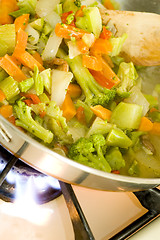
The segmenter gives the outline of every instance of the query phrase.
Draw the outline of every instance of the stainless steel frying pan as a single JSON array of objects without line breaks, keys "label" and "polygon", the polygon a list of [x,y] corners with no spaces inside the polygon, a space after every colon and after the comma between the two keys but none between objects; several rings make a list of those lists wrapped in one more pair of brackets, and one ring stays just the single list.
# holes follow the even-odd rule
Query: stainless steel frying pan
[{"label": "stainless steel frying pan", "polygon": [[[114,191],[133,191],[144,190],[158,186],[160,183],[160,178],[149,178],[151,179],[121,176],[96,170],[83,165],[77,163],[52,151],[22,132],[7,121],[0,115],[0,141],[1,145],[19,157],[20,159],[36,169],[44,173],[55,177],[60,180],[74,184],[80,185],[85,187],[103,190]],[[143,11],[153,12],[156,13],[160,13],[160,0],[119,0],[120,5],[122,10]]]}]

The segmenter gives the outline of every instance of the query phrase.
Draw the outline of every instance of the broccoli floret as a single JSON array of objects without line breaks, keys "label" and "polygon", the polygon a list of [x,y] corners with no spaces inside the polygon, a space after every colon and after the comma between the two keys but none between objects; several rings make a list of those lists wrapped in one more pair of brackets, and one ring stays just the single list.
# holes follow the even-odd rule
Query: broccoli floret
[{"label": "broccoli floret", "polygon": [[116,89],[112,88],[113,89],[108,89],[103,87],[98,84],[87,68],[83,66],[81,56],[79,55],[72,59],[68,59],[70,58],[62,51],[64,50],[60,50],[58,51],[58,55],[60,58],[64,58],[68,63],[75,77],[77,82],[80,86],[84,93],[85,97],[85,101],[89,106],[102,105],[103,107],[107,107],[109,103],[109,102],[113,100],[116,94]]},{"label": "broccoli floret", "polygon": [[116,94],[116,90],[114,89],[107,89],[99,85],[91,74],[88,69],[83,66],[81,56],[78,56],[73,59],[66,58],[68,59],[68,61],[69,65],[76,79],[76,80],[82,89],[86,98],[85,101],[88,105],[93,105],[91,106],[100,105],[107,107],[108,103],[113,100]]},{"label": "broccoli floret", "polygon": [[107,172],[111,172],[111,168],[105,158],[104,155],[106,151],[105,150],[105,139],[103,135],[99,134],[95,134],[88,138],[85,138],[83,137],[79,139],[74,143],[71,146],[68,153],[68,157],[82,164],[101,170]]},{"label": "broccoli floret", "polygon": [[16,124],[16,125],[21,127],[23,128],[37,137],[42,140],[46,143],[51,143],[53,139],[54,135],[52,132],[46,129],[36,122],[32,117],[31,112],[32,108],[28,106],[23,102],[21,100],[17,102],[17,105],[14,105],[14,109],[17,117]]},{"label": "broccoli floret", "polygon": [[119,67],[119,69],[117,75],[121,80],[121,81],[118,87],[117,88],[117,93],[121,98],[125,98],[129,97],[130,93],[129,91],[135,84],[135,82],[138,77],[138,75],[134,66],[132,62],[128,63],[122,62]]}]

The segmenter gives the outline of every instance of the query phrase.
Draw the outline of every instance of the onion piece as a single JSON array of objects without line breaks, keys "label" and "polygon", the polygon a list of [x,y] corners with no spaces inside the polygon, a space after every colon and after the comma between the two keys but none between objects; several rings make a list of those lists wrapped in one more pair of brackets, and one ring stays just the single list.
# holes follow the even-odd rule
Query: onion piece
[{"label": "onion piece", "polygon": [[129,97],[125,99],[125,102],[130,103],[132,103],[140,105],[144,108],[143,109],[142,113],[144,117],[149,110],[149,103],[140,90],[137,86],[134,86],[130,91],[131,93]]},{"label": "onion piece", "polygon": [[56,55],[59,47],[62,41],[62,38],[58,37],[54,32],[55,31],[53,31],[50,36],[48,40],[44,50],[42,54],[42,59],[43,61],[47,61],[53,59]]},{"label": "onion piece", "polygon": [[70,72],[61,71],[56,69],[53,69],[51,74],[52,78],[52,85],[51,96],[51,100],[56,102],[57,106],[61,106],[64,100],[66,95],[67,89],[73,77],[73,74]]},{"label": "onion piece", "polygon": [[32,45],[33,45],[37,44],[39,40],[39,36],[40,36],[37,30],[36,30],[29,24],[28,24],[25,30],[28,34],[28,42]]},{"label": "onion piece", "polygon": [[41,17],[45,17],[46,16],[54,10],[55,10],[56,5],[60,3],[60,0],[53,0],[55,1],[47,0],[39,0],[37,3],[36,7],[36,11],[37,15]]}]

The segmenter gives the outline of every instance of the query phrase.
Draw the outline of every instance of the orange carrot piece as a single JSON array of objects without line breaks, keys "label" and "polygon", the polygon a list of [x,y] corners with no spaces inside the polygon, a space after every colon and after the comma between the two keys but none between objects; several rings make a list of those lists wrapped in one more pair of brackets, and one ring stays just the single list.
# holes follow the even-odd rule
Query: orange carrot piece
[{"label": "orange carrot piece", "polygon": [[[62,23],[67,24],[69,24],[67,22],[67,17],[72,14],[73,14],[73,11],[68,11],[70,12],[66,12],[62,13],[61,17]],[[75,26],[75,16],[74,18],[70,24],[69,25],[76,27]]]},{"label": "orange carrot piece", "polygon": [[97,105],[93,107],[90,107],[92,111],[93,111],[96,116],[102,118],[104,120],[110,121],[110,119],[112,112],[108,109],[107,109],[100,105]]},{"label": "orange carrot piece", "polygon": [[114,84],[115,86],[119,84],[120,83],[120,79],[118,77],[106,61],[102,58],[102,72],[106,78],[111,80]]},{"label": "orange carrot piece", "polygon": [[160,136],[160,122],[154,122],[153,125],[152,130],[150,132],[151,134]]},{"label": "orange carrot piece", "polygon": [[16,80],[19,82],[26,79],[27,78],[23,72],[21,70],[15,63],[12,59],[7,53],[4,57],[0,58],[0,66],[11,76]]},{"label": "orange carrot piece", "polygon": [[152,130],[153,126],[153,123],[146,117],[142,117],[141,120],[140,125],[138,130],[141,131],[147,131],[147,132]]},{"label": "orange carrot piece", "polygon": [[78,121],[82,124],[86,125],[86,120],[85,116],[84,109],[81,105],[80,107],[78,107],[76,115]]},{"label": "orange carrot piece", "polygon": [[86,44],[82,39],[80,39],[76,41],[77,46],[79,50],[82,54],[88,53],[89,52],[89,48]]},{"label": "orange carrot piece", "polygon": [[42,65],[43,65],[43,61],[40,55],[36,50],[35,52],[32,56]]},{"label": "orange carrot piece", "polygon": [[27,106],[31,106],[33,103],[34,102],[30,99],[24,99],[23,102],[25,102]]},{"label": "orange carrot piece", "polygon": [[104,39],[108,39],[106,40],[110,39],[111,35],[112,37],[112,32],[105,28],[107,27],[103,26],[103,29],[100,35],[100,38]]},{"label": "orange carrot piece", "polygon": [[13,109],[12,105],[2,105],[4,106],[0,107],[0,113],[3,117],[8,118],[12,116],[13,114]]},{"label": "orange carrot piece", "polygon": [[104,54],[109,54],[112,50],[112,46],[109,40],[100,38],[96,39],[96,40],[90,50],[91,54],[91,55]]},{"label": "orange carrot piece", "polygon": [[112,0],[104,0],[103,3],[103,4],[106,8],[111,10],[115,10],[115,9],[111,1]]},{"label": "orange carrot piece", "polygon": [[71,39],[73,36],[77,41],[77,39],[81,39],[84,34],[87,33],[88,33],[88,32],[82,29],[76,28],[76,27],[65,24],[57,23],[55,28],[55,32],[57,36],[63,38],[67,39]]},{"label": "orange carrot piece", "polygon": [[84,15],[83,9],[87,7],[84,5],[83,6],[82,4],[81,9],[77,10],[75,14],[75,18],[79,17],[83,17]]},{"label": "orange carrot piece", "polygon": [[75,99],[76,98],[80,97],[82,93],[82,90],[79,85],[75,84],[71,84],[73,83],[69,84],[67,91],[67,92],[70,96],[70,97]]},{"label": "orange carrot piece", "polygon": [[8,119],[9,122],[15,125],[15,117],[14,116],[10,116]]},{"label": "orange carrot piece", "polygon": [[42,112],[41,110],[39,114],[41,118],[44,118],[45,114],[46,116],[46,111],[43,110]]},{"label": "orange carrot piece", "polygon": [[39,98],[36,94],[26,93],[21,93],[21,96],[23,96],[27,98],[32,100],[32,104],[36,104],[41,103],[40,99]]},{"label": "orange carrot piece", "polygon": [[0,102],[2,102],[6,97],[3,91],[1,89],[0,91]]},{"label": "orange carrot piece", "polygon": [[100,57],[91,56],[87,55],[83,55],[82,57],[82,61],[83,65],[84,66],[90,69],[97,71],[101,71],[102,69],[102,61]]},{"label": "orange carrot piece", "polygon": [[1,0],[0,3],[0,24],[9,24],[13,23],[13,18],[8,14],[16,10],[18,10],[18,8],[17,1],[15,0]]},{"label": "orange carrot piece", "polygon": [[26,48],[28,38],[28,34],[23,30],[20,28],[17,33],[16,38],[16,44],[13,54],[13,56],[15,56],[19,54],[19,52],[24,52]]},{"label": "orange carrot piece", "polygon": [[92,75],[97,82],[99,84],[103,87],[104,87],[108,89],[110,89],[115,85],[114,82],[107,78],[106,77],[103,73],[102,71],[96,71],[89,69],[91,70],[89,70]]},{"label": "orange carrot piece", "polygon": [[120,171],[118,170],[112,170],[111,173],[116,174],[120,174]]},{"label": "orange carrot piece", "polygon": [[62,105],[63,116],[65,117],[67,121],[71,120],[76,114],[76,110],[71,98],[69,94],[67,93],[65,97],[65,99]]},{"label": "orange carrot piece", "polygon": [[29,19],[29,14],[24,14],[16,18],[14,22],[15,26],[15,30],[17,33],[20,29],[25,30],[26,27],[28,23]]},{"label": "orange carrot piece", "polygon": [[20,62],[25,66],[26,66],[31,69],[34,70],[34,66],[36,65],[40,71],[43,71],[45,68],[32,56],[29,52],[25,51],[21,52],[18,53],[20,54],[14,54],[14,55],[19,61]]}]

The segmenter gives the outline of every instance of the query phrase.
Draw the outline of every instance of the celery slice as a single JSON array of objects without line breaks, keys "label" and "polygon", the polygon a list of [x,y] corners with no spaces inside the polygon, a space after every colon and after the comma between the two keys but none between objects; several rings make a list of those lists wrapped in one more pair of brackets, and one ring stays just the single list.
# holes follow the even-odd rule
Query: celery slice
[{"label": "celery slice", "polygon": [[39,71],[37,66],[35,66],[34,71],[33,77],[35,85],[36,92],[38,96],[43,93],[44,89],[44,82],[42,77],[40,76]]},{"label": "celery slice", "polygon": [[29,79],[25,79],[25,80],[20,82],[19,85],[20,91],[23,92],[27,92],[34,84],[34,82],[33,78],[27,78]]},{"label": "celery slice", "polygon": [[2,57],[8,52],[8,48],[7,44],[3,41],[0,41],[0,57]]},{"label": "celery slice", "polygon": [[1,67],[0,70],[0,82],[6,78],[8,77],[8,75],[5,71],[5,69],[4,71]]},{"label": "celery slice", "polygon": [[18,85],[18,82],[14,80],[10,75],[9,77],[0,82],[0,88],[4,93],[6,97],[7,100],[9,100],[18,95],[20,92]]},{"label": "celery slice", "polygon": [[[8,54],[12,54],[15,47],[16,41],[15,25],[13,24],[4,24],[6,25],[1,25],[0,28],[0,42],[1,44],[5,42],[5,46],[8,48],[7,51]],[[0,53],[1,55],[1,51],[0,49]]]}]

